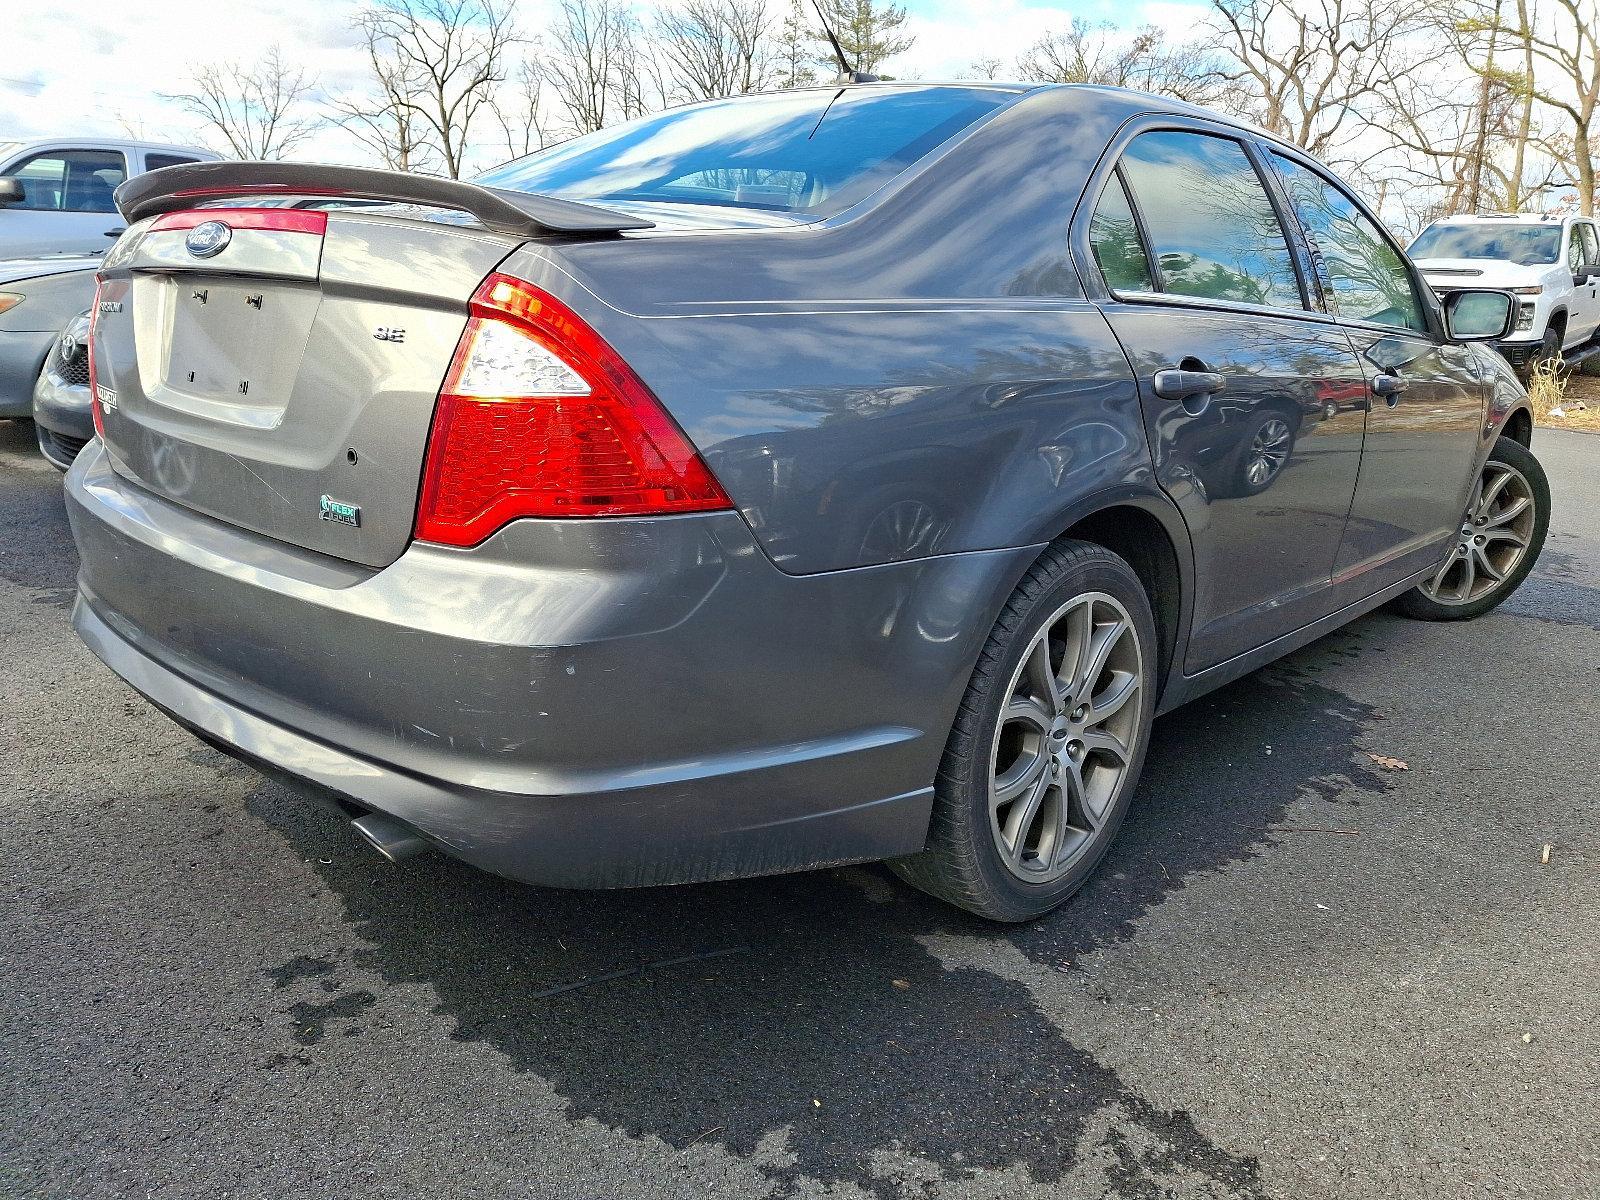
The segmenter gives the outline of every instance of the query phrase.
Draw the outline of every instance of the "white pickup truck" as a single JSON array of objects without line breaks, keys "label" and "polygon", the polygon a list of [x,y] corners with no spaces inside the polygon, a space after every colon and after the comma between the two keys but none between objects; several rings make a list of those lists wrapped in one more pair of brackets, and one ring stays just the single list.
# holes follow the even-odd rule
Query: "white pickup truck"
[{"label": "white pickup truck", "polygon": [[[1581,216],[1482,215],[1452,217],[1430,224],[1412,243],[1408,253],[1436,292],[1463,286],[1502,289],[1516,294],[1521,301],[1514,332],[1497,347],[1516,369],[1526,370],[1539,361],[1553,361],[1593,347],[1600,335],[1600,233],[1593,218]],[[1584,372],[1600,374],[1600,354],[1583,359]]]},{"label": "white pickup truck", "polygon": [[129,177],[157,168],[221,158],[213,152],[191,147],[111,138],[57,138],[24,143],[0,141],[0,260],[63,253],[90,254],[106,250],[124,225],[112,199],[116,187]]}]

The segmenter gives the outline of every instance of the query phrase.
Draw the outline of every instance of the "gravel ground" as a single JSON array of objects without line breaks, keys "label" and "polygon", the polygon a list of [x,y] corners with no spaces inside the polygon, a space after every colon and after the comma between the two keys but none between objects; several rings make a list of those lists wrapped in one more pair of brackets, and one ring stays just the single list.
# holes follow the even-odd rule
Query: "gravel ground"
[{"label": "gravel ground", "polygon": [[1540,431],[1559,506],[1539,571],[1502,610],[1470,626],[1425,625],[1376,614],[1160,722],[1138,804],[1099,878],[1052,918],[1018,930],[985,926],[908,891],[877,867],[635,893],[558,893],[509,884],[435,855],[394,867],[377,859],[322,805],[202,747],[101,668],[67,630],[75,562],[54,472],[32,454],[30,430],[0,425],[0,1195],[22,1197],[789,1197],[1592,1197],[1600,1193],[1600,783],[1600,528],[1600,437]]}]

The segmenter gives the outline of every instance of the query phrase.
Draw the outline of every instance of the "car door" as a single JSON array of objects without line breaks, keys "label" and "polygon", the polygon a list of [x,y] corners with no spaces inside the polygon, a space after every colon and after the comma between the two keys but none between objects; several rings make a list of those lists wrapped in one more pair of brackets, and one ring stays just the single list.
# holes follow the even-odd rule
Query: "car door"
[{"label": "car door", "polygon": [[1593,222],[1581,220],[1573,222],[1571,236],[1579,251],[1577,258],[1579,265],[1574,268],[1574,285],[1572,313],[1569,319],[1569,332],[1578,336],[1569,338],[1569,345],[1591,339],[1600,328],[1600,237]]},{"label": "car door", "polygon": [[122,152],[110,149],[56,148],[37,151],[8,166],[4,174],[22,183],[24,199],[0,208],[0,257],[19,257],[61,252],[92,253],[109,248],[108,232],[123,226],[113,200],[114,189],[128,177],[128,165]]},{"label": "car door", "polygon": [[1448,341],[1436,306],[1392,236],[1336,181],[1315,164],[1276,151],[1269,155],[1309,244],[1318,284],[1364,365],[1368,378],[1366,440],[1358,483],[1335,569],[1335,583],[1342,602],[1356,601],[1438,563],[1445,544],[1459,529],[1482,440],[1491,373],[1475,348]]},{"label": "car door", "polygon": [[1355,487],[1363,437],[1364,374],[1341,327],[1311,307],[1295,259],[1304,252],[1290,242],[1263,178],[1259,152],[1235,133],[1199,121],[1137,129],[1114,146],[1115,168],[1102,167],[1088,194],[1095,198],[1081,255],[1097,265],[1105,294],[1097,297],[1136,374],[1143,413],[1159,483],[1184,514],[1193,546],[1196,583],[1186,670],[1193,673],[1246,652],[1329,613],[1331,572]]}]

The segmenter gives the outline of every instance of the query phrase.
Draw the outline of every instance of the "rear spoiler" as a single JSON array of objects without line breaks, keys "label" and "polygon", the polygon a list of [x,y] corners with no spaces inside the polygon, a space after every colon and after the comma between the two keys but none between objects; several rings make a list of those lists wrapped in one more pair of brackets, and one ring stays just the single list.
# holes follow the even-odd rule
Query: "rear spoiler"
[{"label": "rear spoiler", "polygon": [[527,237],[545,233],[588,234],[650,228],[654,223],[589,204],[422,175],[371,169],[282,162],[214,161],[171,166],[134,176],[115,189],[116,206],[129,223],[159,214],[193,207],[205,201],[274,195],[343,197],[436,207],[466,212],[495,232]]}]

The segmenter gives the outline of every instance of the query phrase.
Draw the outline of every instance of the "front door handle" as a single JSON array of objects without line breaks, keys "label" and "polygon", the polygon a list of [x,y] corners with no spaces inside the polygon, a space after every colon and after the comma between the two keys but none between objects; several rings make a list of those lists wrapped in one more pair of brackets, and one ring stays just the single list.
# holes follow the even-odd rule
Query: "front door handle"
[{"label": "front door handle", "polygon": [[108,238],[119,238],[125,231],[125,227],[116,228],[104,231],[104,235]]},{"label": "front door handle", "polygon": [[1396,375],[1385,373],[1380,373],[1372,378],[1370,386],[1374,395],[1384,398],[1388,406],[1393,407],[1398,403],[1400,393],[1407,387],[1407,381]]},{"label": "front door handle", "polygon": [[1151,385],[1155,394],[1163,399],[1182,400],[1204,395],[1209,396],[1222,390],[1225,386],[1225,377],[1218,373],[1204,370],[1169,369],[1156,372]]}]

